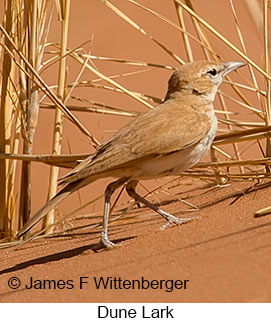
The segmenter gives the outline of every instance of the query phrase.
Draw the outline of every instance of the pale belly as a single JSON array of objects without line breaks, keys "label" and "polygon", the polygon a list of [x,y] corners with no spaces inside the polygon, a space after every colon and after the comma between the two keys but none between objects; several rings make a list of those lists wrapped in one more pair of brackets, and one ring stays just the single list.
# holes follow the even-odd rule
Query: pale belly
[{"label": "pale belly", "polygon": [[132,177],[135,179],[148,179],[166,176],[171,175],[177,175],[196,164],[205,156],[209,149],[213,141],[216,134],[217,127],[217,123],[216,119],[215,119],[212,127],[209,132],[207,136],[198,143],[188,148],[174,152],[170,154],[162,156],[157,157],[143,162],[138,166]]}]

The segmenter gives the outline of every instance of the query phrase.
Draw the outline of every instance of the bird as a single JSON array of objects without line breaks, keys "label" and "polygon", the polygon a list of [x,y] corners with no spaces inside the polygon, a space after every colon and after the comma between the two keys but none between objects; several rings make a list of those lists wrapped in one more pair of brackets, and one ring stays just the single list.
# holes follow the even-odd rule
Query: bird
[{"label": "bird", "polygon": [[159,214],[166,220],[165,227],[169,224],[181,224],[192,219],[190,218],[179,218],[161,209],[144,198],[136,192],[136,186],[140,180],[154,179],[167,176],[177,175],[198,163],[209,149],[215,137],[217,130],[217,119],[215,115],[213,104],[218,88],[227,74],[245,65],[245,62],[232,61],[228,62],[194,61],[181,66],[173,72],[168,82],[168,88],[165,98],[161,104],[146,112],[141,114],[118,131],[108,140],[97,148],[95,153],[86,158],[73,169],[60,179],[59,185],[65,185],[59,192],[31,217],[28,221],[17,233],[16,238],[21,237],[27,232],[51,210],[72,193],[89,184],[101,178],[113,177],[115,180],[106,187],[104,194],[104,204],[103,225],[100,240],[101,245],[106,248],[111,248],[117,245],[108,238],[108,225],[111,206],[110,202],[112,194],[121,186],[126,185],[126,192],[139,204],[143,204]]}]

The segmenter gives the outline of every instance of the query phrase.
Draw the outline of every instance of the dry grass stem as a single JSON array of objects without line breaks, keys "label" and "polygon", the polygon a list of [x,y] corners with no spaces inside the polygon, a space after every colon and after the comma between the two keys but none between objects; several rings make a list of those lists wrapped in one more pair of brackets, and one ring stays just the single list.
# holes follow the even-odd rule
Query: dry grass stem
[{"label": "dry grass stem", "polygon": [[[67,105],[68,109],[71,111],[91,112],[94,113],[107,114],[111,115],[124,116],[135,117],[139,115],[139,112],[127,111],[121,109],[108,106],[105,105],[101,103],[94,102],[84,99],[71,96],[71,98],[75,99],[81,102],[90,104],[92,107],[83,106],[71,105]],[[56,107],[52,104],[48,103],[44,103],[40,104],[40,107],[46,109],[53,109]]]},{"label": "dry grass stem", "polygon": [[[184,31],[182,34],[185,49],[188,61],[188,62],[192,62],[194,60],[193,57],[193,53],[192,51],[190,42],[189,37]],[[178,4],[174,2],[176,9],[179,22],[180,26],[182,30],[186,31],[185,23],[183,14],[183,10]]]},{"label": "dry grass stem", "polygon": [[[58,76],[58,81],[57,96],[63,103],[65,100],[66,70],[66,53],[68,37],[69,16],[70,10],[70,0],[62,1],[63,0],[58,0],[57,3],[59,3],[57,7],[58,7],[59,17],[61,21],[61,43],[60,60]],[[63,117],[61,109],[56,106],[55,113],[54,130],[53,141],[52,154],[60,155],[61,151],[61,144],[63,128]],[[48,195],[48,201],[56,194],[58,185],[59,169],[57,166],[52,166],[50,170],[49,186]],[[47,228],[54,223],[54,210],[51,210],[43,220],[43,228]],[[46,230],[48,234],[52,233],[52,227]]]},{"label": "dry grass stem", "polygon": [[270,80],[271,80],[271,75],[268,74],[258,65],[244,53],[241,51],[235,46],[226,38],[215,29],[202,18],[187,6],[179,0],[174,0],[181,6],[186,10],[189,14],[195,18],[205,27],[209,30],[217,37],[236,53],[243,59],[248,63],[250,64],[259,72],[265,77]]},{"label": "dry grass stem", "polygon": [[137,30],[146,36],[151,40],[153,41],[160,47],[164,50],[174,59],[179,63],[182,64],[184,64],[184,62],[181,58],[152,36],[148,33],[141,27],[126,15],[120,10],[111,3],[110,1],[106,0],[99,0],[103,3],[110,9],[128,23],[132,26]]},{"label": "dry grass stem", "polygon": [[[89,132],[80,122],[66,107],[59,99],[50,89],[40,76],[35,70],[29,62],[24,56],[17,48],[15,44],[1,24],[0,25],[0,29],[7,38],[12,45],[13,48],[20,57],[25,64],[29,69],[34,76],[33,81],[41,90],[45,92],[45,93],[57,106],[65,114],[67,118],[73,122],[87,137],[89,137],[95,147],[99,145],[99,143],[95,137],[89,133]],[[26,73],[28,77],[29,75],[25,70],[21,64],[14,58],[14,61],[17,66],[25,73]],[[9,54],[12,57],[14,57],[11,51],[6,47],[5,48],[5,49]]]},{"label": "dry grass stem", "polygon": [[154,107],[148,103],[135,95],[124,87],[122,86],[112,79],[106,76],[100,72],[95,68],[89,64],[81,58],[76,53],[72,53],[71,56],[81,64],[86,66],[86,68],[95,74],[103,80],[114,86],[119,89],[124,93],[151,109]]}]

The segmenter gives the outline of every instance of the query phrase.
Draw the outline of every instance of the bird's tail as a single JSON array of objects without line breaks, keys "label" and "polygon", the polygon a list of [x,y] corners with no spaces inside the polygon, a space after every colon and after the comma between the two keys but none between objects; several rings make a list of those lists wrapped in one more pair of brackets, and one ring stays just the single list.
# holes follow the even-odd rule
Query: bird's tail
[{"label": "bird's tail", "polygon": [[75,191],[82,187],[86,185],[83,180],[80,179],[67,185],[62,189],[51,199],[40,209],[33,215],[23,227],[20,231],[17,232],[16,237],[17,238],[21,237],[22,236],[27,232],[37,223],[43,218],[55,207],[63,200]]}]

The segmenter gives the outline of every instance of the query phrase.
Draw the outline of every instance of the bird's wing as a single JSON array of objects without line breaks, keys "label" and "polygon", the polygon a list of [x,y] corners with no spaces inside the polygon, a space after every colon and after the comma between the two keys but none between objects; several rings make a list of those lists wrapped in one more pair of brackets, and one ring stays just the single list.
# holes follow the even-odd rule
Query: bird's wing
[{"label": "bird's wing", "polygon": [[138,131],[134,131],[133,137],[134,137],[134,144],[130,148],[133,154],[136,154],[140,158],[146,155],[167,154],[175,151],[182,150],[195,144],[201,140],[209,131],[211,126],[211,121],[206,114],[200,113],[196,111],[191,111],[190,106],[187,110],[183,108],[182,110],[170,109],[160,110],[158,116],[153,120],[149,118],[145,120],[147,132]]},{"label": "bird's wing", "polygon": [[169,104],[164,104],[138,117],[120,130],[110,139],[105,143],[99,147],[96,153],[85,160],[63,178],[63,183],[65,183],[83,178],[92,175],[96,173],[105,172],[111,169],[123,167],[131,162],[133,162],[137,159],[164,154],[168,154],[172,152],[184,149],[197,143],[209,132],[211,125],[211,121],[206,114],[202,113],[190,106],[186,105],[177,108]]}]

